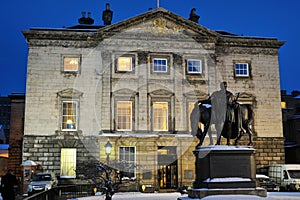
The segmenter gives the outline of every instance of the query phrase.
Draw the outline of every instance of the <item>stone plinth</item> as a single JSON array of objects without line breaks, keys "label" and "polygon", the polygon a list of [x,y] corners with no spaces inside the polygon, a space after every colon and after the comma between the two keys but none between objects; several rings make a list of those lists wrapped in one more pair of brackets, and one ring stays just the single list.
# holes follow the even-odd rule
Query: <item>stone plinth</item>
[{"label": "stone plinth", "polygon": [[194,150],[196,170],[196,178],[192,188],[189,192],[189,198],[202,198],[208,195],[227,194],[248,194],[262,196],[266,196],[267,194],[265,190],[261,188],[256,188],[255,175],[256,175],[255,158],[255,149],[249,147],[233,146],[204,146]]}]

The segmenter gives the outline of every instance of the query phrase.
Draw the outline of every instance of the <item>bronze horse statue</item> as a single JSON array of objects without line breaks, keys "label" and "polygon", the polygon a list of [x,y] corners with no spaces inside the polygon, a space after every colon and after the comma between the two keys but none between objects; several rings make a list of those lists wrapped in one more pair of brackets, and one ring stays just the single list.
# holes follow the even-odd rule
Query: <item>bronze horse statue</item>
[{"label": "bronze horse statue", "polygon": [[[196,102],[194,105],[194,109],[192,111],[190,117],[191,127],[192,129],[191,134],[199,139],[199,144],[196,146],[202,146],[204,140],[207,133],[208,131],[209,133],[210,142],[211,146],[213,144],[213,140],[211,132],[209,129],[210,127],[211,111],[211,107],[207,107],[205,106],[201,103]],[[202,130],[199,126],[199,122],[203,124],[204,125],[204,129],[202,132]]]},{"label": "bronze horse statue", "polygon": [[[240,140],[243,135],[247,133],[249,136],[249,141],[248,145],[252,145],[252,136],[253,134],[252,125],[254,117],[252,106],[247,104],[241,104],[236,102],[234,107],[235,117],[234,122],[224,121],[222,131],[217,133],[217,145],[221,145],[220,144],[221,135],[228,140],[235,139],[235,145],[238,145],[238,141]],[[210,140],[210,144],[212,144],[212,135],[210,130],[210,123],[216,123],[211,120],[211,107],[207,108],[207,107],[200,103],[196,102],[194,108],[191,113],[190,118],[191,125],[192,129],[191,134],[199,139],[200,143],[196,146],[202,146],[204,140],[207,133],[209,133]],[[198,123],[201,122],[205,126],[203,131],[199,128]],[[231,128],[231,130],[226,129],[229,127]],[[230,127],[229,125],[226,123],[230,123]]]},{"label": "bronze horse statue", "polygon": [[252,107],[252,105],[248,104],[238,104],[240,103],[236,104],[235,113],[236,111],[236,122],[234,127],[233,125],[233,132],[237,133],[237,137],[235,140],[235,145],[238,145],[238,142],[244,134],[248,133],[249,139],[248,146],[252,145],[252,139],[253,131],[252,129],[254,117],[254,113]]}]

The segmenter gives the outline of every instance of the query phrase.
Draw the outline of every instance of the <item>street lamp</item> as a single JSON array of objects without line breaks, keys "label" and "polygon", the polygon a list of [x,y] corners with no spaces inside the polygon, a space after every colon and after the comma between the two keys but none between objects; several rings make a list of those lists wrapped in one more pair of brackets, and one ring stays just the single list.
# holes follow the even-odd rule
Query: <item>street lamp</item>
[{"label": "street lamp", "polygon": [[109,156],[111,153],[112,145],[108,140],[107,142],[104,147],[105,147],[105,151],[107,156],[106,161],[107,161],[107,165],[109,165]]}]

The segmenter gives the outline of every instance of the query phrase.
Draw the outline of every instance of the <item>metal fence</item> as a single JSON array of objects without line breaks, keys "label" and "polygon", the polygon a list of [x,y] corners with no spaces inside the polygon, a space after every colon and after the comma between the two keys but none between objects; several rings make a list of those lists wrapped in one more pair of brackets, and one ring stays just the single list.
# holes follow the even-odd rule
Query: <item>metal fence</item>
[{"label": "metal fence", "polygon": [[71,185],[69,186],[61,186],[50,189],[50,190],[35,194],[31,196],[24,199],[25,200],[65,200],[80,197],[93,196],[94,194],[93,190],[94,186],[92,185]]}]

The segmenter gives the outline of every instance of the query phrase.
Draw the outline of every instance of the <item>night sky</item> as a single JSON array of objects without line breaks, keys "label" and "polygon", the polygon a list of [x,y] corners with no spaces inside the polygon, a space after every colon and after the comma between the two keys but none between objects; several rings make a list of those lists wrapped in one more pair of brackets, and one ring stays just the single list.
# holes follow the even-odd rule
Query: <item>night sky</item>
[{"label": "night sky", "polygon": [[[113,12],[113,23],[121,21],[148,11],[149,8],[157,8],[157,0],[53,0],[49,1],[43,0],[11,0],[9,1],[1,1],[1,10],[0,15],[1,19],[0,56],[0,96],[5,96],[15,92],[25,92],[27,56],[27,45],[24,37],[21,31],[31,28],[41,27],[46,28],[59,28],[77,25],[82,11],[91,12],[96,25],[103,25],[102,16],[102,12],[105,8],[105,3],[110,3],[110,7]],[[289,91],[300,90],[300,73],[299,54],[298,49],[300,46],[299,33],[300,35],[300,0],[183,0],[160,0],[160,6],[187,19],[191,9],[196,8],[197,14],[201,16],[199,21],[201,25],[212,30],[224,30],[239,35],[277,38],[287,42],[279,49],[279,56],[281,89]]]}]

